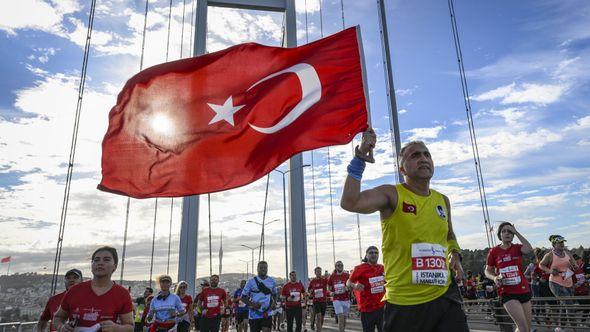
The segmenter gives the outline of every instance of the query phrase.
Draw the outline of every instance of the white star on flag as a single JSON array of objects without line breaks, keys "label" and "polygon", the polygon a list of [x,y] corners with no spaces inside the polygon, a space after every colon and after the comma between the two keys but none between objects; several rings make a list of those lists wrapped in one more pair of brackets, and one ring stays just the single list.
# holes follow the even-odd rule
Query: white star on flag
[{"label": "white star on flag", "polygon": [[230,97],[225,101],[223,105],[219,105],[208,103],[206,104],[216,113],[213,119],[209,123],[209,125],[224,120],[233,126],[234,126],[234,120],[233,115],[245,105],[233,106],[233,100],[232,96],[228,96]]}]

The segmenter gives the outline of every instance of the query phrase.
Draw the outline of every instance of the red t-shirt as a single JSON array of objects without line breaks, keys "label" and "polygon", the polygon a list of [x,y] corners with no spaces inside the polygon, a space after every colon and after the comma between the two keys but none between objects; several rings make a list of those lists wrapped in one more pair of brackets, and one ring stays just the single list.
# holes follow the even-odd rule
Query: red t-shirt
[{"label": "red t-shirt", "polygon": [[321,278],[316,278],[312,279],[309,283],[308,290],[311,297],[312,295],[313,301],[314,302],[326,302],[327,300],[327,279],[320,277]]},{"label": "red t-shirt", "polygon": [[529,285],[523,273],[521,247],[522,249],[522,244],[512,244],[508,249],[503,249],[499,246],[494,247],[489,251],[486,264],[496,268],[498,274],[501,274],[502,278],[502,284],[498,290],[498,295],[507,294],[522,294],[529,293],[530,291]]},{"label": "red t-shirt", "polygon": [[349,292],[346,286],[346,283],[349,278],[349,273],[344,272],[340,274],[332,273],[328,279],[328,284],[331,288],[333,292],[333,300],[341,301],[345,301],[350,300]]},{"label": "red t-shirt", "polygon": [[76,326],[83,327],[91,327],[103,321],[109,320],[116,322],[119,316],[133,312],[132,300],[127,289],[114,283],[109,291],[99,296],[91,289],[91,280],[81,283],[70,288],[63,298],[61,304],[61,308],[68,313],[68,320],[77,320]]},{"label": "red t-shirt", "polygon": [[577,266],[574,272],[573,278],[574,288],[574,294],[578,296],[584,296],[589,294],[588,285],[588,283],[585,277],[583,269],[583,262],[581,265]]},{"label": "red t-shirt", "polygon": [[303,294],[305,290],[301,282],[289,282],[284,285],[280,294],[286,298],[285,303],[287,307],[296,307],[301,306],[302,298],[303,298]]},{"label": "red t-shirt", "polygon": [[355,267],[349,279],[353,283],[361,283],[365,288],[361,291],[354,289],[354,294],[357,300],[358,308],[360,312],[371,312],[379,309],[383,307],[385,303],[381,301],[385,292],[384,267],[380,264],[373,265],[369,263],[364,263]]},{"label": "red t-shirt", "polygon": [[[66,292],[65,290],[64,292],[56,294],[48,299],[48,301],[40,317],[41,322],[42,321],[52,321],[54,315],[57,311]],[[50,331],[56,331],[53,325],[54,324],[50,324]]]},{"label": "red t-shirt", "polygon": [[206,310],[205,317],[210,318],[214,318],[221,314],[221,306],[225,303],[226,299],[226,291],[218,287],[215,288],[207,287],[199,294],[198,298],[202,303],[203,309]]},{"label": "red t-shirt", "polygon": [[190,319],[188,315],[192,315],[193,314],[189,311],[190,307],[190,306],[193,302],[192,296],[191,296],[187,294],[185,296],[181,297],[181,301],[183,305],[186,312],[186,314],[182,316],[183,320],[185,320],[190,322]]},{"label": "red t-shirt", "polygon": [[549,278],[550,275],[544,271],[539,267],[539,264],[535,264],[534,272],[533,273],[540,277],[539,278],[544,280],[544,282],[548,282]]}]

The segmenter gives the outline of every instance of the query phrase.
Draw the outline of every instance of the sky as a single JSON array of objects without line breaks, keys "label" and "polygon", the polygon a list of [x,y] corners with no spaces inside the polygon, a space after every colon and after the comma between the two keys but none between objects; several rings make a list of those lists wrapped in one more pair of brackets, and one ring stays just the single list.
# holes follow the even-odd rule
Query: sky
[{"label": "sky", "polygon": [[[511,221],[534,246],[549,246],[548,235],[563,234],[569,247],[590,246],[590,46],[590,3],[584,0],[494,1],[454,0],[491,222]],[[90,0],[21,0],[0,2],[0,196],[0,257],[12,256],[11,272],[51,272],[60,220],[88,18]],[[385,0],[402,144],[417,139],[427,142],[436,166],[432,187],[450,197],[454,229],[463,248],[480,249],[487,245],[448,9],[446,1]],[[78,266],[89,275],[90,255],[98,245],[108,244],[122,250],[127,198],[96,190],[100,177],[101,142],[108,124],[107,116],[126,80],[139,71],[145,2],[138,0],[98,0],[91,44],[60,270]],[[357,216],[339,208],[339,200],[353,146],[343,145],[313,151],[313,166],[304,168],[309,271],[317,265],[331,271],[333,250],[348,270],[359,262]],[[373,127],[377,131],[376,163],[368,165],[363,178],[363,188],[396,182],[376,0],[342,1],[345,27],[361,25]],[[218,272],[219,241],[223,233],[223,271],[244,273],[251,253],[241,245],[258,246],[260,226],[245,221],[263,221],[266,177],[245,187],[210,195],[213,270]],[[154,276],[167,271],[176,276],[182,199],[160,199],[155,212],[155,199],[131,200],[125,279],[147,279],[149,275],[154,217],[156,221]],[[173,0],[170,37],[167,49],[169,0],[149,1],[143,68],[167,61],[192,56],[192,0]],[[249,41],[278,46],[281,38],[282,14],[214,8],[209,11],[207,49],[211,52]],[[340,0],[296,0],[299,45],[342,30],[343,21]],[[266,257],[271,275],[284,274],[283,200],[281,174],[271,172],[266,220],[271,221],[266,228]],[[197,277],[209,275],[208,203],[206,195],[201,197]],[[381,245],[379,215],[359,215],[362,251],[369,245]],[[303,163],[312,165],[312,153],[305,152]],[[332,248],[331,222],[336,243]]]}]

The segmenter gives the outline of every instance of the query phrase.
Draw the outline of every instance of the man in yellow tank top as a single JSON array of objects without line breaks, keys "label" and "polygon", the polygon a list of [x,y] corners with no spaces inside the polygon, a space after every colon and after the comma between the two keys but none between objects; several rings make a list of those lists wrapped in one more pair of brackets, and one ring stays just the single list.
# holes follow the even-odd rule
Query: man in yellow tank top
[{"label": "man in yellow tank top", "polygon": [[361,180],[366,161],[372,161],[376,138],[374,131],[370,129],[363,134],[361,145],[357,146],[355,156],[348,167],[348,173],[342,194],[341,207],[348,211],[367,214],[379,211],[382,231],[382,248],[386,285],[384,317],[384,331],[469,331],[462,307],[462,300],[451,274],[452,269],[458,278],[464,278],[459,256],[459,246],[452,228],[450,203],[447,197],[429,187],[434,171],[434,165],[429,151],[423,142],[417,141],[409,142],[402,148],[399,158],[400,170],[404,176],[405,183],[396,185],[384,185],[360,192]]}]

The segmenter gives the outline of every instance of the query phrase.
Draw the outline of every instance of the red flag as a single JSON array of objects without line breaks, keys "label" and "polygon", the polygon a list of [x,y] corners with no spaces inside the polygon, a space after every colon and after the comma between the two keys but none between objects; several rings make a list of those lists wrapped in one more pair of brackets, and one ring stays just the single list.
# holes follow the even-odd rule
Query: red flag
[{"label": "red flag", "polygon": [[405,202],[403,202],[402,211],[406,213],[412,213],[416,215],[417,215],[417,210],[416,206]]},{"label": "red flag", "polygon": [[9,263],[11,260],[11,256],[6,256],[8,257],[5,257],[1,259],[0,258],[0,263]]},{"label": "red flag", "polygon": [[358,28],[351,28],[337,34],[297,48],[276,48],[251,43],[234,46],[225,50],[194,58],[180,60],[151,67],[137,74],[126,83],[109,115],[109,127],[102,144],[102,179],[99,189],[138,198],[183,196],[219,191],[242,186],[257,180],[297,153],[326,146],[349,143],[357,133],[367,129],[367,116]]}]

